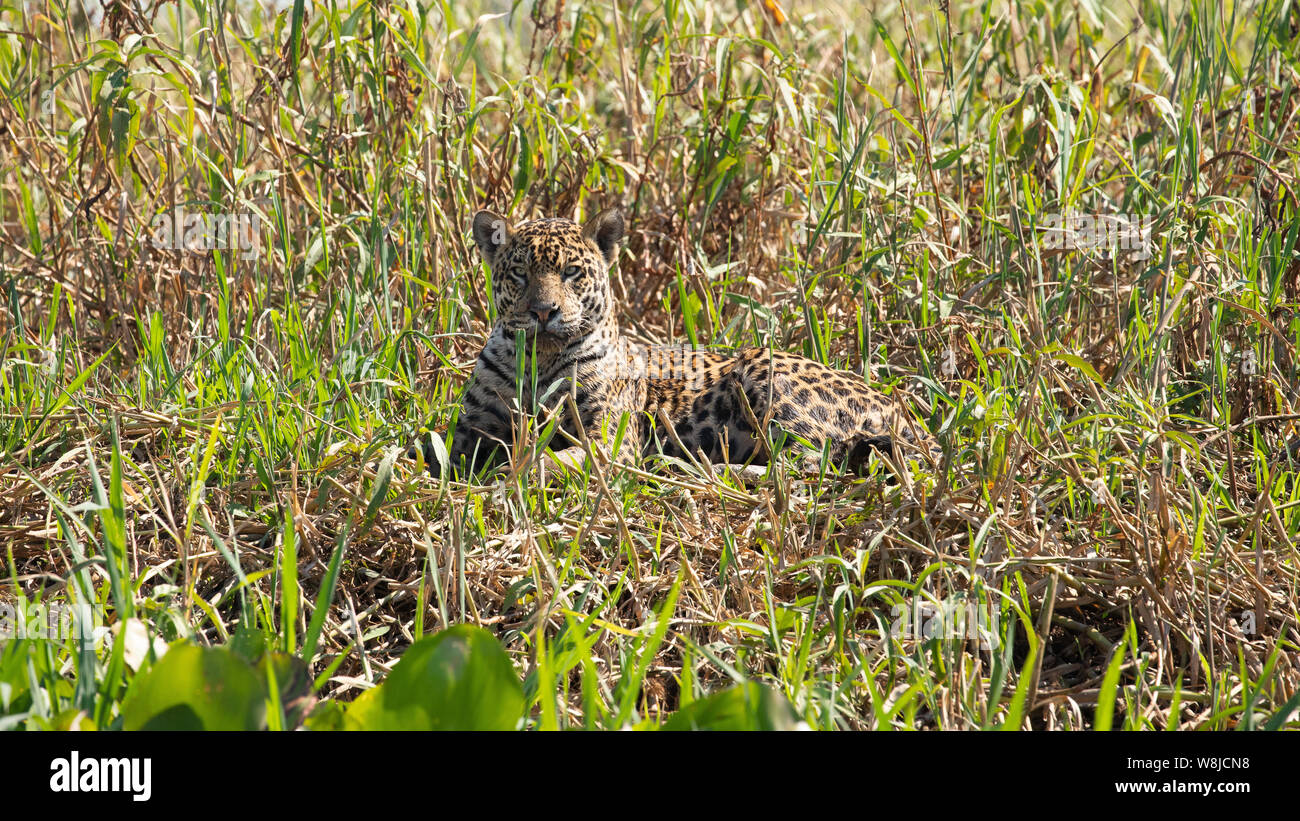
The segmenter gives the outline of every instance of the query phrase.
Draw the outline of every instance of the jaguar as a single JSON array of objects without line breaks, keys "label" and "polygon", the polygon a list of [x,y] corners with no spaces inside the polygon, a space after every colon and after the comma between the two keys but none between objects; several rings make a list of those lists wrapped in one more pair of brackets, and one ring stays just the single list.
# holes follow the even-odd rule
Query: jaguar
[{"label": "jaguar", "polygon": [[549,458],[574,468],[584,462],[593,441],[606,457],[622,462],[657,453],[714,465],[767,465],[777,443],[794,443],[807,470],[816,470],[825,454],[836,464],[860,471],[873,450],[894,460],[908,455],[938,462],[942,452],[934,436],[909,413],[904,403],[874,389],[858,375],[834,369],[796,354],[754,347],[728,352],[641,344],[621,332],[608,272],[617,259],[626,224],[620,211],[613,209],[598,213],[583,225],[565,218],[536,219],[514,226],[504,217],[487,209],[474,214],[472,236],[488,268],[496,320],[466,387],[449,449],[452,465],[476,471],[508,460],[524,426],[524,413],[554,417],[564,447],[553,447]]}]

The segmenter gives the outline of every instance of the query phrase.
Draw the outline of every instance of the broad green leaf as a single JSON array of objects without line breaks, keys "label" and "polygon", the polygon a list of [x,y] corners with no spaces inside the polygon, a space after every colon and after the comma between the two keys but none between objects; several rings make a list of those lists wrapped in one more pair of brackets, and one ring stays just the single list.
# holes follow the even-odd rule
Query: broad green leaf
[{"label": "broad green leaf", "polygon": [[667,731],[708,730],[729,731],[754,730],[792,730],[800,728],[796,714],[787,700],[771,689],[749,681],[692,703],[673,715],[660,729]]},{"label": "broad green leaf", "polygon": [[334,700],[326,700],[317,705],[305,722],[306,728],[310,730],[322,731],[341,730],[345,729],[346,715],[346,706]]},{"label": "broad green leaf", "polygon": [[496,638],[484,629],[471,625],[458,625],[412,644],[381,685],[359,696],[347,711],[345,725],[347,729],[387,730],[514,730],[523,713],[525,700],[519,676]]},{"label": "broad green leaf", "polygon": [[172,645],[168,651],[136,685],[123,706],[124,729],[167,730],[256,730],[264,728],[265,688],[261,678],[251,665],[227,647],[205,648],[183,641]]}]

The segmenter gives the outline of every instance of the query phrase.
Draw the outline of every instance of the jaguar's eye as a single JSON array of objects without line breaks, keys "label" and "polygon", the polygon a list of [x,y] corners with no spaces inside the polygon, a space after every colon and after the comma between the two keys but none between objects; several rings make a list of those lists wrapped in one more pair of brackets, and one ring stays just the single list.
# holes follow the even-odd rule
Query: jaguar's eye
[{"label": "jaguar's eye", "polygon": [[581,268],[577,265],[569,265],[562,271],[562,278],[567,279],[571,279],[577,276],[581,273]]},{"label": "jaguar's eye", "polygon": [[521,266],[513,266],[507,270],[511,277],[522,283],[527,282],[527,272],[525,268]]}]

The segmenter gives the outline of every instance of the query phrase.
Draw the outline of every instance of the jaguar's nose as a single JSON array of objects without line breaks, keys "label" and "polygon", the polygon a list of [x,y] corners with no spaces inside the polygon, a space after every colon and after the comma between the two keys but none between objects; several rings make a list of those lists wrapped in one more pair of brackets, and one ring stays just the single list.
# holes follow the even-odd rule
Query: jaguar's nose
[{"label": "jaguar's nose", "polygon": [[542,303],[538,302],[531,305],[530,312],[536,319],[538,325],[544,327],[549,319],[558,309],[558,305],[551,303]]}]

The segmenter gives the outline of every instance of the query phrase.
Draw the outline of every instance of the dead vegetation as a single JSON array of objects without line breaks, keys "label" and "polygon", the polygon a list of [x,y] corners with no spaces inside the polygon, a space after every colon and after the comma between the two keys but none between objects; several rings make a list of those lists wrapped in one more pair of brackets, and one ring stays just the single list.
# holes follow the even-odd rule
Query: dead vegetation
[{"label": "dead vegetation", "polygon": [[[310,630],[320,586],[338,572],[313,668],[325,696],[348,698],[379,680],[416,636],[466,621],[490,627],[527,673],[536,669],[540,633],[563,672],[559,699],[568,725],[605,726],[613,694],[670,590],[681,586],[667,636],[642,685],[639,716],[654,719],[736,677],[754,677],[784,692],[813,727],[1091,727],[1099,698],[1117,700],[1116,721],[1131,728],[1260,726],[1287,722],[1298,690],[1296,420],[1296,62],[1261,31],[1291,6],[1264,1],[1247,20],[1192,3],[1221,36],[1203,42],[1187,21],[1149,19],[1133,31],[1068,4],[1052,4],[1069,28],[955,4],[937,18],[906,5],[881,10],[791,3],[781,24],[766,5],[701,2],[666,11],[654,4],[544,4],[503,17],[413,18],[391,7],[369,20],[314,6],[305,21],[295,63],[287,17],[207,19],[198,37],[193,6],[111,7],[113,42],[5,7],[0,44],[3,119],[0,349],[0,545],[12,567],[4,597],[74,598],[84,570],[109,622],[121,617],[107,565],[120,568],[151,631],[218,644],[245,630],[292,653]],[[483,485],[430,478],[396,455],[422,424],[443,432],[489,323],[487,283],[466,240],[470,214],[482,205],[523,217],[592,213],[621,205],[631,226],[614,285],[630,331],[645,341],[775,345],[854,370],[914,399],[948,452],[943,468],[856,479],[777,471],[755,484],[679,462],[538,482],[533,453]],[[1044,214],[1135,214],[1152,219],[1151,256],[1108,247],[1042,248]],[[156,217],[247,213],[257,221],[256,249],[156,247]],[[954,606],[991,618],[985,640],[933,615]],[[897,634],[899,614],[932,624],[940,635]],[[179,39],[174,8],[191,16]]]}]

